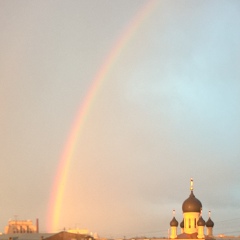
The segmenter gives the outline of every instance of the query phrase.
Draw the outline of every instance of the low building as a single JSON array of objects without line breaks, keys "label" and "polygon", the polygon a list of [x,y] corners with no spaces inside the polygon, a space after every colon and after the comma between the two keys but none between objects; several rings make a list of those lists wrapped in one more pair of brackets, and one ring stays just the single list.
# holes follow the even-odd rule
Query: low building
[{"label": "low building", "polygon": [[39,229],[38,228],[38,219],[36,220],[36,224],[35,226],[31,220],[10,220],[9,219],[8,224],[5,228],[5,234],[25,233],[38,233]]},{"label": "low building", "polygon": [[95,240],[90,235],[80,234],[65,232],[67,231],[61,231],[63,232],[49,234],[45,233],[34,233],[30,234],[24,233],[6,234],[4,234],[0,235],[0,240]]}]

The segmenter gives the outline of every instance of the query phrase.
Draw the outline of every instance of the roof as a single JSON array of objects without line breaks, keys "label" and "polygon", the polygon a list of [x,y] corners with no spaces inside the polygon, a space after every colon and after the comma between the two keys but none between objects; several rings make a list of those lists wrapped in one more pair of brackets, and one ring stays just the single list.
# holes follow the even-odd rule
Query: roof
[{"label": "roof", "polygon": [[193,193],[193,191],[191,191],[191,193],[189,197],[190,198],[188,198],[183,202],[182,207],[183,212],[201,212],[202,208],[202,206],[201,202],[197,199]]},{"label": "roof", "polygon": [[57,233],[16,233],[14,234],[4,234],[0,235],[0,240],[9,240],[9,238],[12,238],[12,240],[39,240],[43,237],[44,239],[56,234]]},{"label": "roof", "polygon": [[65,231],[63,231],[58,233],[57,233],[46,238],[46,239],[51,240],[67,240],[71,239],[78,240],[89,240],[90,238],[92,239],[94,238],[87,234],[70,233]]},{"label": "roof", "polygon": [[22,233],[8,234],[4,234],[0,235],[0,240],[10,240],[8,239],[12,238],[12,240],[39,240],[43,239],[54,240],[60,240],[58,239],[65,240],[70,239],[81,240],[85,240],[90,238],[94,239],[91,236],[84,234],[68,233],[70,232],[61,231],[63,232],[53,233]]},{"label": "roof", "polygon": [[[178,235],[177,238],[178,239],[199,239],[197,237],[198,233],[196,232],[191,234],[183,233]],[[206,236],[205,234],[204,239],[212,240],[216,240],[215,239],[207,235]]]},{"label": "roof", "polygon": [[178,227],[178,222],[174,216],[170,223],[170,226],[174,227]]}]

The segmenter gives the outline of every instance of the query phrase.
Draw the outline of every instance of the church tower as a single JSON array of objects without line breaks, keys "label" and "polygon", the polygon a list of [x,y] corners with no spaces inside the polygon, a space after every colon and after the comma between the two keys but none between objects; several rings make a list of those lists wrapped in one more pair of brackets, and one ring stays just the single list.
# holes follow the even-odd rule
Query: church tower
[{"label": "church tower", "polygon": [[199,230],[198,229],[197,223],[199,219],[202,208],[202,206],[201,202],[197,199],[193,193],[193,180],[191,177],[190,186],[190,196],[183,202],[182,207],[183,214],[184,220],[184,233],[190,234],[195,233]]},{"label": "church tower", "polygon": [[211,237],[213,236],[213,234],[212,230],[214,226],[214,222],[212,221],[210,217],[211,213],[211,212],[210,210],[208,214],[209,216],[209,217],[206,223],[207,231],[207,235]]},{"label": "church tower", "polygon": [[[173,212],[173,218],[170,223],[171,230],[170,237],[172,239],[211,239],[213,238],[212,229],[214,225],[214,224],[210,217],[210,211],[209,214],[209,218],[207,222],[205,222],[202,216],[202,204],[195,196],[193,192],[193,179],[191,179],[190,182],[190,194],[188,198],[182,203],[183,219],[181,223],[180,224],[181,232],[178,236],[177,233],[178,222],[175,217],[175,209]],[[207,227],[207,235],[204,234],[205,226]]]},{"label": "church tower", "polygon": [[170,238],[173,239],[177,238],[177,232],[178,222],[175,217],[175,210],[173,210],[173,218],[170,223],[171,231],[171,233]]}]

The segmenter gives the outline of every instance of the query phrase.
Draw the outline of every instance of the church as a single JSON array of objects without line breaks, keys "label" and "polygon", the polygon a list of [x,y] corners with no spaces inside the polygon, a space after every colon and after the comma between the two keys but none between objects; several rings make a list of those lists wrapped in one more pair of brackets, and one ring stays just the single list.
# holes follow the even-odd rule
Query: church
[{"label": "church", "polygon": [[[193,179],[191,179],[190,184],[190,194],[188,198],[182,203],[183,219],[181,223],[180,224],[181,232],[178,236],[177,232],[178,226],[178,222],[175,217],[175,210],[173,210],[173,218],[170,223],[170,238],[173,239],[213,239],[213,232],[214,222],[211,220],[210,215],[210,210],[209,212],[209,216],[207,221],[205,222],[203,218],[202,217],[202,204],[195,196],[193,192]],[[205,226],[206,228],[206,235],[204,234],[205,232]]]}]

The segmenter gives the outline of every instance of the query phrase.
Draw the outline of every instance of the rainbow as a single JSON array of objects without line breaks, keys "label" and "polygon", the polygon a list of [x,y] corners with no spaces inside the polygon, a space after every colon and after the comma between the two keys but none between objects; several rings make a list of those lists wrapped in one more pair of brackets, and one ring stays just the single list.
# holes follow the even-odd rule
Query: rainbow
[{"label": "rainbow", "polygon": [[47,232],[56,232],[60,228],[59,224],[59,220],[61,216],[62,200],[64,195],[65,187],[70,167],[71,161],[75,151],[77,141],[80,135],[89,112],[93,103],[95,95],[100,88],[102,83],[119,56],[136,31],[137,31],[141,24],[153,10],[157,4],[157,0],[149,0],[139,9],[133,18],[124,30],[111,49],[93,80],[91,85],[80,107],[76,117],[73,124],[63,152],[61,156],[60,161],[55,178],[52,189],[49,204],[47,218]]}]

